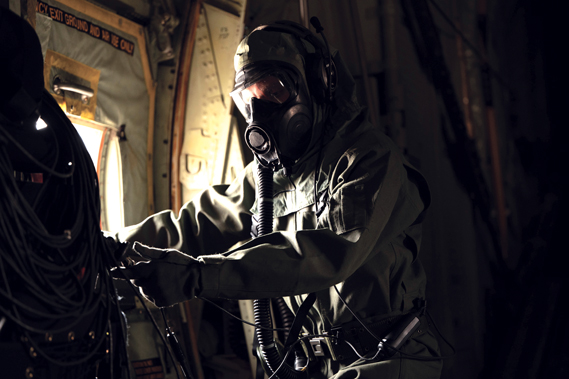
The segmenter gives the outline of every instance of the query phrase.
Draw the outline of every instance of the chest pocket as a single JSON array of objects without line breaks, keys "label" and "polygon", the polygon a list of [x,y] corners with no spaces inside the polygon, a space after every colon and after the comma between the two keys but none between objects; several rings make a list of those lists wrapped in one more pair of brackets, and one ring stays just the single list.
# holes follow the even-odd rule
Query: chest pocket
[{"label": "chest pocket", "polygon": [[276,218],[275,217],[274,224],[274,230],[279,231],[306,230],[315,229],[317,226],[317,220],[313,205],[290,214]]},{"label": "chest pocket", "polygon": [[357,185],[344,187],[340,189],[334,194],[330,196],[327,218],[331,229],[338,234],[342,234],[349,231],[366,227],[368,219],[368,215],[372,208],[370,199],[367,199],[363,186]]}]

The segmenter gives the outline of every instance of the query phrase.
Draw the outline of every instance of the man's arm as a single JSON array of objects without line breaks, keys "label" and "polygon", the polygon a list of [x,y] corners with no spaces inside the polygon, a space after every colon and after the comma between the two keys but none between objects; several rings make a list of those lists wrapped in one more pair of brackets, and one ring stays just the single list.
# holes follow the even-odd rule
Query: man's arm
[{"label": "man's arm", "polygon": [[236,243],[250,238],[251,216],[250,210],[255,199],[254,184],[250,165],[241,172],[231,185],[219,185],[208,188],[193,200],[185,204],[181,209],[177,218],[174,212],[169,210],[158,213],[149,217],[140,223],[123,229],[116,234],[116,239],[121,242],[128,241],[133,242],[137,241],[149,246],[168,249],[175,249],[193,256],[225,251]]}]

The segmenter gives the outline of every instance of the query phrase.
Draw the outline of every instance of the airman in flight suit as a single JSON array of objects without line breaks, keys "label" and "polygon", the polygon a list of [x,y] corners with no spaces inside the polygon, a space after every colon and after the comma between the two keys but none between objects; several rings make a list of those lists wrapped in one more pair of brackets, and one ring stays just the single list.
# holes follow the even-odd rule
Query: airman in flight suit
[{"label": "airman in flight suit", "polygon": [[[171,211],[158,212],[141,223],[120,231],[117,236],[120,241],[140,241],[134,249],[148,259],[124,270],[157,306],[167,306],[199,296],[205,298],[253,299],[283,297],[295,313],[309,293],[316,293],[316,300],[307,316],[306,333],[321,334],[340,328],[359,326],[352,311],[373,331],[385,335],[393,321],[415,309],[425,298],[426,277],[419,258],[422,219],[430,201],[429,189],[423,176],[409,164],[392,141],[366,119],[366,111],[357,103],[354,81],[337,51],[329,48],[315,35],[291,23],[257,28],[241,42],[235,56],[236,86],[231,96],[249,123],[245,139],[256,157],[230,185],[215,185],[182,207],[178,216]],[[438,357],[438,344],[426,321],[422,323],[401,348],[404,354],[397,353],[389,360],[361,360],[347,346],[338,348],[346,354],[335,359],[324,357],[311,377],[346,378],[439,378],[442,366]],[[259,165],[273,170],[273,195],[274,219],[272,232],[250,238],[253,220],[259,211],[256,192],[259,185],[256,170]],[[358,352],[371,358],[378,344],[375,340],[370,350]]]}]

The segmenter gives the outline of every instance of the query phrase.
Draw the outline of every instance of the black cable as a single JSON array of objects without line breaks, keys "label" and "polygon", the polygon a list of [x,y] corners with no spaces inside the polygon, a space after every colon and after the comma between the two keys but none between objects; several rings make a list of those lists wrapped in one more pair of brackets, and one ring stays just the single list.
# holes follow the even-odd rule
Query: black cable
[{"label": "black cable", "polygon": [[428,311],[426,311],[426,314],[429,319],[433,325],[437,333],[443,340],[446,344],[446,345],[450,347],[452,351],[452,355],[448,356],[443,357],[446,358],[454,356],[456,353],[456,351],[454,347],[444,336],[439,329],[437,325],[432,317]]},{"label": "black cable", "polygon": [[[48,132],[53,135],[52,163],[44,163],[27,151],[7,129],[20,127],[4,120],[0,126],[0,236],[0,302],[0,310],[6,319],[18,326],[32,348],[49,363],[66,368],[66,373],[84,371],[79,366],[98,356],[103,357],[102,343],[114,333],[109,328],[114,295],[107,269],[109,252],[105,247],[99,227],[100,209],[97,175],[81,139],[73,126],[50,95],[44,90],[42,102],[42,112],[48,122]],[[28,199],[20,189],[26,184],[16,181],[7,144],[25,158],[28,165],[35,166],[42,174],[43,182],[37,188],[34,199]],[[39,344],[46,334],[56,334],[67,331],[87,319],[91,320],[90,328],[98,339],[83,339],[81,335],[71,344]],[[62,193],[59,184],[67,191]]]},{"label": "black cable", "polygon": [[252,323],[243,319],[242,319],[235,315],[225,309],[207,298],[197,297],[197,298],[207,302],[211,304],[227,314],[232,317],[245,324],[252,326],[256,328],[273,331],[285,331],[285,332],[289,331],[289,328],[271,328],[265,327],[261,325]]},{"label": "black cable", "polygon": [[[32,209],[35,211],[42,198],[44,193],[48,187],[50,182],[52,179],[52,175],[47,175],[46,180],[41,184],[43,184],[40,189],[36,195],[36,199],[32,205]],[[59,161],[59,142],[58,142],[54,131],[50,128],[46,128],[52,136],[52,140],[53,140],[56,147],[53,152],[55,153],[52,166],[50,167],[54,172],[56,166]]]},{"label": "black cable", "polygon": [[[392,350],[399,353],[406,358],[411,359],[417,360],[432,361],[446,359],[452,357],[455,353],[455,349],[442,334],[438,328],[438,327],[428,312],[427,313],[429,318],[438,333],[446,344],[453,350],[453,354],[449,356],[428,357],[424,357],[416,356],[404,353],[402,350],[392,347],[388,347]],[[343,304],[345,305],[348,310],[366,331],[375,339],[379,342],[382,342],[382,340],[369,330],[365,323],[357,316],[349,306],[345,300],[341,295],[335,284],[334,284],[334,288]],[[360,355],[355,347],[348,341],[343,341],[351,348],[360,359],[365,360],[375,360],[381,351],[379,347],[375,355],[371,358],[367,358]]]},{"label": "black cable", "polygon": [[333,63],[331,54],[328,42],[323,32],[323,28],[320,23],[317,17],[313,16],[310,20],[311,23],[315,29],[317,33],[321,35],[325,43],[327,55],[327,57],[323,57],[328,59],[328,68],[326,69],[327,83],[327,101],[332,102],[333,98],[332,94],[333,92],[331,79],[331,75],[333,67]]},{"label": "black cable", "polygon": [[[131,281],[127,274],[122,270],[117,270],[124,278],[134,293],[139,299],[152,323],[156,331],[160,337],[165,346],[169,356],[172,361],[176,367],[176,361],[170,345],[167,340],[157,322],[153,316],[150,310],[146,304],[146,299],[142,295],[139,290]],[[115,267],[119,267],[122,265],[115,259]],[[179,373],[177,367],[176,370],[177,378],[180,379]],[[169,328],[167,322],[165,326]]]},{"label": "black cable", "polygon": [[[29,159],[29,161],[33,163],[43,170],[51,175],[55,176],[59,178],[70,178],[73,174],[75,170],[75,166],[71,164],[71,171],[66,173],[61,173],[46,166],[38,160],[21,145],[11,134],[7,132],[2,128],[0,128],[0,132],[2,132],[4,137],[8,139],[11,144],[12,144],[22,153]],[[72,155],[71,162],[72,162],[74,158]]]},{"label": "black cable", "polygon": [[[190,368],[189,362],[180,346],[179,342],[174,333],[171,329],[168,323],[166,316],[165,310],[164,308],[160,308],[167,334],[166,336],[173,351],[179,363],[181,369],[185,377],[189,379],[194,379]],[[176,368],[176,361],[172,361],[175,368]]]},{"label": "black cable", "polygon": [[348,310],[354,317],[370,335],[379,342],[382,340],[376,336],[372,331],[368,329],[366,325],[353,311],[341,295],[339,291],[336,286],[335,284],[334,286],[333,286],[340,299],[344,305]]},{"label": "black cable", "polygon": [[[280,369],[284,366],[289,355],[293,350],[293,347],[301,342],[305,340],[308,340],[314,338],[322,337],[336,339],[336,337],[327,335],[328,334],[317,334],[313,335],[309,335],[301,337],[293,343],[290,345],[283,358],[282,361],[272,374],[268,379],[273,379]],[[308,366],[308,364],[300,371],[305,371]]]},{"label": "black cable", "polygon": [[[391,347],[389,348],[398,353],[403,357],[407,359],[426,361],[436,361],[451,358],[455,353],[455,349],[446,339],[441,333],[431,316],[427,314],[437,332],[448,346],[453,350],[453,354],[449,356],[425,357],[407,354],[401,350]],[[338,337],[325,334],[321,335],[310,335],[302,337],[289,346],[280,364],[269,378],[269,379],[273,378],[284,365],[293,347],[303,340],[318,337],[325,337],[335,339]],[[229,315],[243,323],[262,329],[266,329],[274,331],[278,331],[289,330],[286,328],[266,328],[260,325],[253,324],[234,315],[212,301],[206,298],[197,297],[200,299],[213,305]],[[342,302],[353,316],[370,335],[379,342],[383,341],[368,329],[366,325],[353,311],[342,296],[336,286],[336,285],[333,286]],[[356,348],[348,341],[343,341],[352,349],[359,359],[370,361],[376,360],[382,350],[378,348],[374,356],[370,358],[360,355]],[[395,358],[383,359],[387,360],[397,359]]]},{"label": "black cable", "polygon": [[[77,366],[90,360],[97,354],[100,353],[99,349],[102,344],[106,339],[106,333],[111,331],[107,327],[101,332],[99,329],[99,335],[101,336],[93,349],[89,353],[85,354],[81,354],[81,358],[76,359],[71,361],[64,361],[53,358],[47,351],[44,351],[48,349],[41,348],[28,332],[24,332],[28,340],[28,341],[41,356],[50,362],[58,366],[65,367]],[[109,308],[106,319],[109,319],[110,313],[110,308]]]},{"label": "black cable", "polygon": [[[345,340],[343,342],[347,344],[354,352],[358,357],[359,359],[367,361],[371,361],[376,360],[380,353],[381,353],[382,349],[378,347],[377,351],[376,351],[374,356],[370,358],[367,358],[359,354],[359,353],[357,350],[349,341]],[[395,350],[397,349],[392,349]],[[385,359],[388,360],[390,359]]]},{"label": "black cable", "polygon": [[[398,359],[402,358],[414,360],[427,361],[437,361],[450,358],[455,354],[448,356],[444,356],[426,357],[408,354],[399,349],[393,347],[389,347],[389,349],[394,351],[400,354],[400,357],[395,357],[395,356],[388,358],[384,358],[380,361],[386,361]],[[373,361],[377,359],[380,354],[383,350],[378,345],[378,349],[373,357],[369,358],[362,356],[352,344],[348,341],[344,340],[343,342],[345,343],[352,349],[359,359],[366,361]]]}]

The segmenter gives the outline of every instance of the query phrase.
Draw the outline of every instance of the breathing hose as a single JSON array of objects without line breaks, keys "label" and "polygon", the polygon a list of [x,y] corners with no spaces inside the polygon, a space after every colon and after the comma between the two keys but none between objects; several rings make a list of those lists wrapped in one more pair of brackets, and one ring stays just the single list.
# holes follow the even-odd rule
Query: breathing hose
[{"label": "breathing hose", "polygon": [[[287,364],[283,364],[278,373],[279,374],[275,374],[282,362],[271,330],[272,326],[272,322],[270,310],[270,299],[258,299],[253,302],[254,323],[270,329],[256,328],[256,334],[259,344],[258,352],[260,356],[258,358],[263,360],[266,366],[265,369],[270,377],[273,373],[277,379],[303,379],[307,377],[307,373],[295,370]],[[259,236],[266,234],[271,233],[273,228],[273,171],[269,168],[258,165],[257,172],[257,201],[259,213],[257,231]]]}]

